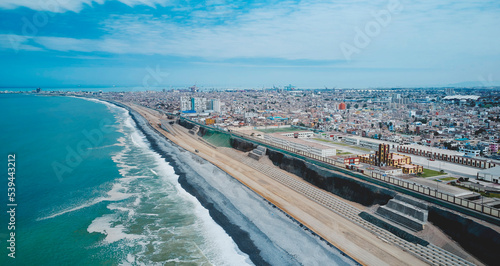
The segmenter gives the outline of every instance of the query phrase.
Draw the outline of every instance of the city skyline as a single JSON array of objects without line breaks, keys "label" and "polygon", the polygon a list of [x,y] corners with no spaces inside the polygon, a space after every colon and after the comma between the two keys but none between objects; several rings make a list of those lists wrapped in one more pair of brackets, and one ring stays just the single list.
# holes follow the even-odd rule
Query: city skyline
[{"label": "city skyline", "polygon": [[300,87],[374,88],[378,87],[499,86],[500,38],[498,32],[500,4],[493,1],[485,2],[456,1],[452,2],[414,3],[406,1],[337,1],[326,3],[303,1],[276,2],[268,1],[241,3],[217,1],[205,2],[177,2],[157,0],[129,1],[59,1],[39,2],[7,0],[0,2],[0,14],[5,18],[0,29],[0,53],[4,67],[0,75],[3,87],[125,86],[156,87],[182,86],[196,84],[207,87],[270,87],[290,84]]}]

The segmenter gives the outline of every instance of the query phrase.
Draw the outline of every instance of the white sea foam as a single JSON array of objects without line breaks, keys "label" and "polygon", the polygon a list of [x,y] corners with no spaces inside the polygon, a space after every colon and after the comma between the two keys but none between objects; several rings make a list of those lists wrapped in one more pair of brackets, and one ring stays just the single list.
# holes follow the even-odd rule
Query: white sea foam
[{"label": "white sea foam", "polygon": [[134,206],[138,206],[141,202],[141,197],[139,196],[137,196],[136,199],[133,204]]},{"label": "white sea foam", "polygon": [[126,257],[126,260],[120,263],[119,265],[124,266],[133,266],[131,265],[138,266],[136,265],[143,266],[147,265],[141,262],[137,262],[134,255],[129,253]]},{"label": "white sea foam", "polygon": [[141,238],[143,236],[128,234],[124,233],[125,227],[121,225],[112,226],[113,222],[115,219],[114,215],[105,215],[94,219],[87,229],[90,234],[95,232],[100,233],[106,235],[106,237],[104,240],[105,243],[113,243],[120,240],[125,239],[133,240]]},{"label": "white sea foam", "polygon": [[116,140],[120,143],[116,144],[119,146],[125,146],[124,142],[125,144],[125,138],[124,137],[120,137]]},{"label": "white sea foam", "polygon": [[113,185],[113,188],[107,192],[108,197],[100,197],[74,207],[68,208],[62,211],[57,212],[53,214],[43,217],[37,219],[38,221],[50,219],[65,214],[83,209],[105,201],[118,201],[126,199],[134,195],[135,194],[125,193],[121,191],[125,188],[120,184],[118,183]]},{"label": "white sea foam", "polygon": [[143,179],[150,178],[150,176],[142,175],[139,175],[135,176],[129,176],[121,178],[120,178],[117,180],[123,183],[129,183],[135,180],[139,179]]},{"label": "white sea foam", "polygon": [[[131,193],[126,193],[128,189],[120,183],[116,183],[112,185],[111,190],[106,193],[108,197],[98,197],[94,199],[78,205],[74,207],[71,207],[44,217],[36,219],[39,221],[54,218],[59,216],[65,214],[83,209],[105,201],[109,201],[111,202],[116,201],[120,201],[129,198],[133,196],[138,196],[137,194]],[[132,177],[123,178],[124,181],[129,182],[136,179],[141,178],[145,178],[142,176],[130,176]]]},{"label": "white sea foam", "polygon": [[[214,265],[250,265],[252,264],[247,255],[241,252],[235,243],[223,229],[213,221],[207,209],[203,208],[200,204],[195,204],[195,212],[197,216],[201,218],[203,230],[207,242],[200,249],[210,261]],[[215,256],[210,254],[218,254]]]},{"label": "white sea foam", "polygon": [[140,215],[147,216],[153,216],[157,217],[160,215],[153,213],[143,213]]},{"label": "white sea foam", "polygon": [[38,218],[37,221],[39,221],[53,218],[61,215],[79,210],[85,208],[92,206],[103,201],[104,198],[98,198],[96,199],[83,204],[79,205],[75,207],[69,208],[65,210],[55,213],[45,217]]},{"label": "white sea foam", "polygon": [[134,216],[135,214],[135,210],[131,208],[127,208],[115,205],[116,204],[110,204],[106,207],[110,210],[118,210],[123,212],[127,212],[129,218]]},{"label": "white sea foam", "polygon": [[95,150],[107,148],[116,146],[120,146],[120,143],[116,143],[116,144],[107,145],[96,147],[90,147],[89,150]]}]

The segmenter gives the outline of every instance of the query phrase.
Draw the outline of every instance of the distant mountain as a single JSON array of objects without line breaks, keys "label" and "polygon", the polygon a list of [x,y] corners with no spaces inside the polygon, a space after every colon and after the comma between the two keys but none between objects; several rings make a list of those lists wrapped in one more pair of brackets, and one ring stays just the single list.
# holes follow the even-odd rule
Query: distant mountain
[{"label": "distant mountain", "polygon": [[478,80],[480,81],[468,81],[450,84],[449,84],[445,86],[454,87],[493,87],[500,86],[500,81],[489,81],[485,79],[484,81]]}]

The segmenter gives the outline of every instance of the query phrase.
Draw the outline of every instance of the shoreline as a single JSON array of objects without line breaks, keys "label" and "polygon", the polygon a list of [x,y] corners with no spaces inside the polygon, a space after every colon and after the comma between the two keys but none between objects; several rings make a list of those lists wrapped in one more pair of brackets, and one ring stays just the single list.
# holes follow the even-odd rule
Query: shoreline
[{"label": "shoreline", "polygon": [[[210,216],[233,240],[241,251],[248,255],[248,256],[253,263],[257,265],[268,265],[265,261],[259,254],[260,250],[255,246],[254,242],[250,240],[247,232],[243,231],[238,227],[231,223],[225,215],[214,207],[212,203],[207,200],[206,196],[201,194],[197,189],[186,180],[186,175],[182,173],[177,173],[179,176],[178,181],[182,188],[197,199],[204,208],[208,210]],[[138,116],[145,120],[146,119],[130,107],[120,103],[100,99],[98,99],[125,109],[134,122],[138,130],[144,135],[152,150],[157,153],[176,169],[180,168],[179,167],[173,158],[167,155],[166,152],[159,147],[157,142],[143,127],[142,123],[138,120]],[[160,137],[164,137],[166,141],[172,142],[171,144],[183,149],[161,134],[148,123],[145,124]]]},{"label": "shoreline", "polygon": [[[203,189],[194,181],[188,181],[185,174],[180,173],[179,176],[179,182],[184,190],[192,195],[209,211],[210,215],[215,222],[220,225],[233,240],[241,251],[248,255],[251,261],[257,265],[270,265],[260,254],[263,250],[259,249],[249,232],[245,231],[238,225],[231,222],[229,217],[218,208]],[[126,109],[138,128],[146,137],[152,149],[166,159],[169,158],[168,162],[172,164],[174,168],[178,169],[179,167],[173,158],[166,154],[159,146],[155,139],[142,127],[147,126],[154,134],[180,149],[187,151],[185,148],[177,144],[161,133],[148,122],[147,119],[134,109],[125,104],[102,100]],[[217,165],[213,165],[239,183],[240,185],[253,192],[261,200],[267,205],[277,209],[293,223],[299,227],[306,233],[317,238],[326,245],[339,252],[340,257],[344,257],[356,265],[362,265],[361,263],[325,239],[319,234],[297,219],[288,213],[279,206],[268,200],[248,186],[221,169]],[[142,118],[145,120],[145,126],[138,120]],[[272,241],[264,235],[259,238],[266,238],[265,241]],[[289,264],[301,264],[298,262],[288,261]],[[289,253],[289,259],[294,259]],[[211,163],[209,160],[205,162]]]}]

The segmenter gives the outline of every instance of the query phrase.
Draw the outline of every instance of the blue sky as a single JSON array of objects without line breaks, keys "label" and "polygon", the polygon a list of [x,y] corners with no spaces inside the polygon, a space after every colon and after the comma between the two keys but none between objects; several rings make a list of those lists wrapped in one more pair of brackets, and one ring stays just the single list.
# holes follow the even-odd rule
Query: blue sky
[{"label": "blue sky", "polygon": [[0,87],[19,86],[37,87],[108,86],[170,87],[195,84],[207,87],[227,87],[256,88],[291,84],[301,87],[337,87],[344,88],[446,86],[450,84],[467,85],[500,85],[500,2],[472,0],[450,1],[366,0],[336,1],[191,1],[147,0],[0,0]]}]

